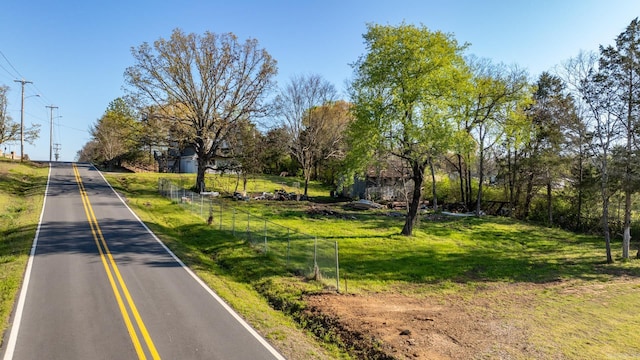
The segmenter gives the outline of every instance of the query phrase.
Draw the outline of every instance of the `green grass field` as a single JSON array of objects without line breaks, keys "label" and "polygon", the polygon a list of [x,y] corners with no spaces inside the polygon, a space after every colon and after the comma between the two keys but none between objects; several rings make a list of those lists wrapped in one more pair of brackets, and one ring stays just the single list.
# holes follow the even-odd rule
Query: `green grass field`
[{"label": "green grass field", "polygon": [[[309,214],[309,208],[329,205],[304,202],[225,201],[230,204],[276,223],[339,245],[341,285],[348,281],[348,292],[362,295],[393,292],[416,298],[430,297],[444,301],[452,297],[464,299],[482,299],[487,305],[479,311],[497,312],[527,331],[527,346],[536,349],[534,357],[515,353],[512,358],[599,359],[635,358],[640,352],[637,335],[640,331],[640,317],[635,309],[640,307],[640,260],[620,261],[620,244],[616,238],[613,245],[617,262],[606,265],[603,241],[599,237],[576,234],[495,217],[471,218],[449,218],[433,215],[423,217],[412,238],[398,235],[404,218],[392,216],[389,210],[359,212],[334,204],[330,205],[340,216]],[[267,255],[238,236],[232,237],[229,231],[208,225],[199,217],[157,194],[158,178],[167,177],[187,188],[193,185],[193,176],[170,174],[128,174],[113,173],[105,175],[117,191],[125,195],[129,204],[150,227],[191,267],[257,329],[291,358],[350,358],[346,352],[331,343],[329,335],[321,347],[299,327],[307,324],[294,321],[296,312],[306,306],[302,295],[331,289],[326,282],[306,281],[295,273],[277,256]],[[258,193],[285,186],[295,187],[296,179],[272,177],[249,182],[249,192]],[[234,192],[234,177],[216,177],[207,186],[223,192]],[[18,253],[9,262],[22,269],[31,240],[26,237]],[[309,195],[325,202],[329,190],[313,183]],[[28,187],[32,192],[42,186],[42,169],[31,169],[36,173],[17,177],[35,176],[40,185]],[[5,266],[8,251],[3,243],[0,266]],[[1,182],[17,184],[12,178],[2,175]],[[4,225],[3,231],[13,232],[12,227]],[[524,305],[513,298],[525,298]],[[8,287],[4,277],[0,286]]]},{"label": "green grass field", "polygon": [[11,162],[0,158],[0,316],[0,343],[10,315],[17,293],[20,287],[29,253],[34,238],[42,207],[48,172],[48,166],[42,166],[30,163]]},{"label": "green grass field", "polygon": [[[640,287],[640,260],[620,261],[620,251],[615,252],[618,262],[606,265],[603,239],[496,217],[423,219],[413,237],[398,236],[403,223],[403,218],[388,216],[389,211],[361,212],[339,209],[346,217],[308,216],[309,203],[286,203],[250,201],[233,203],[243,209],[263,216],[278,224],[339,243],[341,277],[348,280],[348,292],[362,294],[393,291],[415,296],[474,296],[489,284],[533,284],[531,289],[522,291],[532,305],[525,309],[499,305],[508,302],[509,294],[487,295],[505,315],[525,324],[530,333],[529,340],[541,356],[550,358],[599,359],[615,354],[614,358],[640,354],[640,343],[633,340],[640,329],[640,318],[633,309],[640,306],[640,297],[635,295]],[[296,307],[305,307],[300,301],[302,293],[322,290],[324,284],[303,282],[289,273],[282,263],[253,251],[242,240],[230,238],[166,200],[158,198],[154,193],[158,175],[115,175],[108,175],[117,188],[131,195],[132,204],[158,232],[168,234],[168,241],[193,265],[239,283],[245,283]],[[254,192],[271,191],[275,183],[266,181],[253,188]],[[314,187],[316,197],[326,195],[326,189]],[[191,180],[183,176],[178,178],[188,185]],[[614,249],[618,250],[621,244],[614,242]]]}]

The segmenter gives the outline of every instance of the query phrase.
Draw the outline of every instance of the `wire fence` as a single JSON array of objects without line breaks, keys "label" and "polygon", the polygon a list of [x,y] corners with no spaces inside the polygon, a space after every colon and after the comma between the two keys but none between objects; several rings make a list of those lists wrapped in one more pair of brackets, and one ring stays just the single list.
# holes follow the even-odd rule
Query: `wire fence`
[{"label": "wire fence", "polygon": [[288,228],[233,206],[227,204],[219,199],[217,193],[205,193],[199,194],[175,185],[168,179],[159,179],[158,188],[161,195],[170,199],[174,203],[190,211],[218,230],[239,239],[243,240],[265,255],[265,261],[273,261],[283,266],[283,270],[291,272],[321,281],[326,285],[340,292],[339,251],[337,241],[323,239]]}]

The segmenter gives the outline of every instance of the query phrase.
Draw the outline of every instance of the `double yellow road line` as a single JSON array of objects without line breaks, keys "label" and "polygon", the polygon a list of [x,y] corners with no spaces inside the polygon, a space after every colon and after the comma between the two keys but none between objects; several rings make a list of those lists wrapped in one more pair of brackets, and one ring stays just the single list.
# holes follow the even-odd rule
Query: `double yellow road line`
[{"label": "double yellow road line", "polygon": [[[139,359],[148,359],[139,337],[138,330],[143,339],[147,349],[152,359],[160,359],[159,355],[130,294],[108,247],[90,203],[88,196],[76,164],[74,162],[73,167],[75,178],[79,188],[85,212],[106,273],[110,283],[127,329]],[[135,320],[138,332],[134,326],[131,317]]]}]

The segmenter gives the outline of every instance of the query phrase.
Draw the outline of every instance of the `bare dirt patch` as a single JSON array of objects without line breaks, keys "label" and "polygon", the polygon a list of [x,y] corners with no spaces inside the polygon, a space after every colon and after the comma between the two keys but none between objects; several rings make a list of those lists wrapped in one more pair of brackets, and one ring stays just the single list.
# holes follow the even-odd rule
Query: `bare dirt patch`
[{"label": "bare dirt patch", "polygon": [[389,358],[406,359],[470,359],[489,358],[496,359],[535,358],[535,350],[527,344],[527,326],[517,317],[512,316],[520,308],[530,306],[531,299],[521,287],[529,287],[532,285],[500,285],[493,288],[462,296],[458,295],[415,296],[396,293],[380,293],[365,295],[322,294],[309,296],[307,300],[311,310],[336,319],[343,330],[350,333],[349,339],[357,339],[379,345],[379,349]]}]

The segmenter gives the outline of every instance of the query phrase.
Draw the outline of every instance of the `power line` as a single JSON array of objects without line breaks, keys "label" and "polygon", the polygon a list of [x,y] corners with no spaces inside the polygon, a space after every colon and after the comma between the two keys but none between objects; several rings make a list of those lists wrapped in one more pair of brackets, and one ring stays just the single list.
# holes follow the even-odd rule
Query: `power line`
[{"label": "power line", "polygon": [[[0,53],[0,54],[5,60],[9,65],[15,72],[20,78],[25,78],[20,73],[12,64],[4,54],[1,50]],[[6,69],[5,70],[6,72]]]},{"label": "power line", "polygon": [[[42,97],[42,99],[46,100],[49,104],[53,102],[45,96],[44,96],[42,91],[34,84],[32,84],[32,85],[40,96]],[[42,103],[45,104],[45,102]]]},{"label": "power line", "polygon": [[[6,73],[10,75],[12,79],[19,78],[24,79],[24,76],[15,68],[11,62],[4,53],[0,50],[0,56],[2,56],[8,65],[13,69],[15,73],[13,73],[0,64],[0,68],[2,68]],[[30,83],[36,91],[33,95],[38,95],[36,96],[41,97],[42,105],[50,104],[53,102],[45,96],[43,91],[31,82]]]},{"label": "power line", "polygon": [[81,132],[90,133],[90,131],[85,129],[85,130],[72,127],[64,125],[58,124],[58,126],[69,129]]},{"label": "power line", "polygon": [[3,66],[0,63],[0,68],[4,70],[9,76],[8,78],[11,79],[13,79],[17,77],[18,76],[16,76],[9,71]]}]

